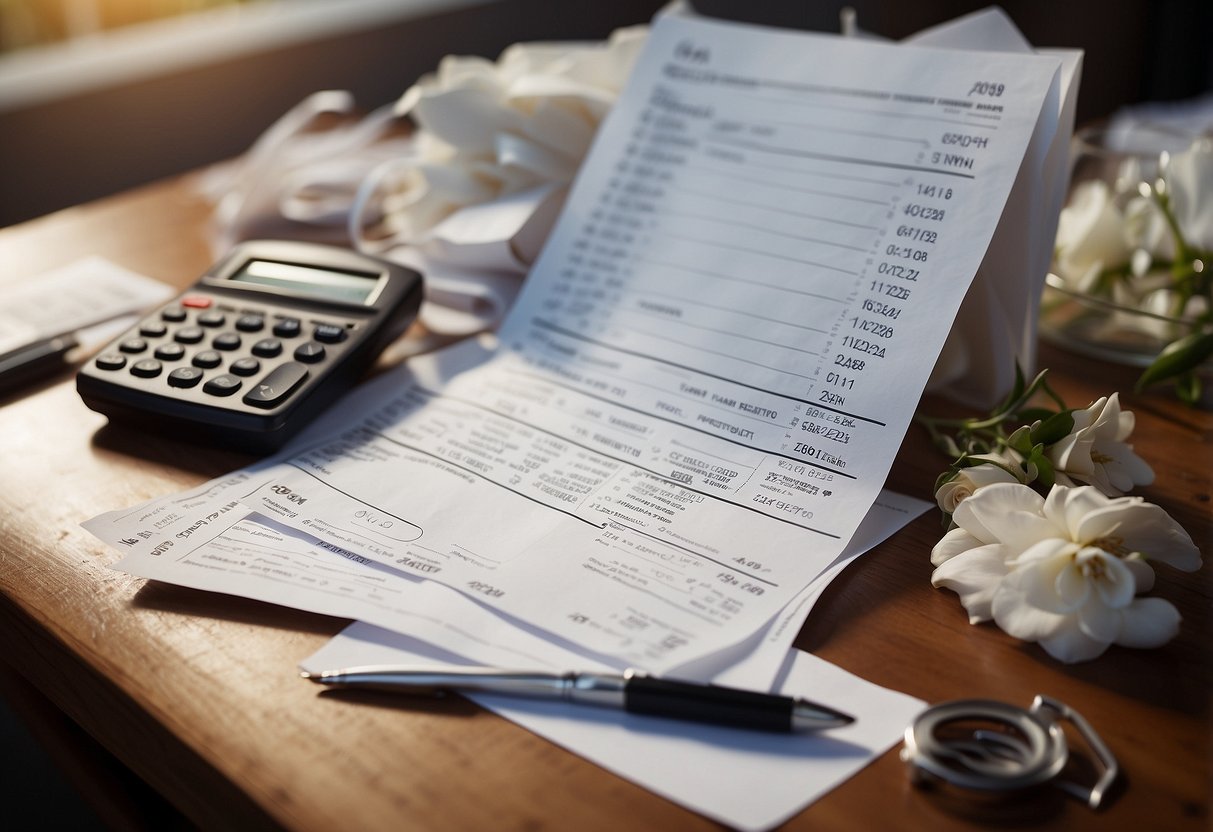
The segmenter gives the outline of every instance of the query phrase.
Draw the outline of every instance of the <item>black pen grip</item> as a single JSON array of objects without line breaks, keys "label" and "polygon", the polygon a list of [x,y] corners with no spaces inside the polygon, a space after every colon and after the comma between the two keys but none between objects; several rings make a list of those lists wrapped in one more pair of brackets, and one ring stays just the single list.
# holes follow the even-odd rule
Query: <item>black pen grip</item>
[{"label": "black pen grip", "polygon": [[625,708],[629,712],[689,720],[756,730],[788,732],[792,729],[792,712],[794,700],[785,697],[715,686],[686,683],[649,677],[634,677],[627,682],[625,694]]}]

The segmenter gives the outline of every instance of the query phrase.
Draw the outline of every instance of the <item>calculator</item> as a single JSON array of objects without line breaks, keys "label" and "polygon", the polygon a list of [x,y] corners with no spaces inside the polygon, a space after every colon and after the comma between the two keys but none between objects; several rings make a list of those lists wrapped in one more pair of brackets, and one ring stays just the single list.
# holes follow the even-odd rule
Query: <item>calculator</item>
[{"label": "calculator", "polygon": [[85,404],[116,422],[168,432],[180,438],[255,452],[274,451],[357,381],[385,347],[403,333],[415,317],[423,294],[420,274],[398,264],[342,248],[303,242],[257,240],[240,243],[181,295],[151,313],[89,360],[77,373],[77,389]]}]

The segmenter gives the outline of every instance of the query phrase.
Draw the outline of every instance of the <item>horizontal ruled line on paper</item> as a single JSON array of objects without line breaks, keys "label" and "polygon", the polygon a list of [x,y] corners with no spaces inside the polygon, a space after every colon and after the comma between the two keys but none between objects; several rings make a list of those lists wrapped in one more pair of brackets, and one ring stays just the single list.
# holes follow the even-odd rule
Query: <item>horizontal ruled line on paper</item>
[{"label": "horizontal ruled line on paper", "polygon": [[784,232],[756,224],[741,222],[737,220],[672,210],[666,210],[663,215],[702,221],[721,223],[736,228],[744,228],[800,242],[804,242],[844,249],[864,253],[870,251],[869,247],[854,246],[839,242]]},{"label": "horizontal ruled line on paper", "polygon": [[733,282],[745,285],[756,286],[837,303],[847,303],[847,299],[804,290],[726,274],[690,265],[663,261],[639,255],[636,260],[654,265],[688,272],[711,278]]},{"label": "horizontal ruled line on paper", "polygon": [[[784,174],[792,174],[817,177],[834,180],[856,182],[892,188],[900,187],[900,183],[886,180],[843,174],[812,169],[805,169],[781,165],[762,164],[748,160],[745,165],[750,168],[761,170],[767,170]],[[701,169],[710,171],[713,169],[689,163],[688,169]],[[732,160],[723,159],[718,161],[728,162]]]},{"label": "horizontal ruled line on paper", "polygon": [[[784,182],[769,182],[758,179],[750,175],[737,174],[716,170],[700,165],[699,168],[714,175],[744,181],[752,185],[775,188],[789,192],[801,193],[875,205],[884,206],[889,204],[887,200],[876,199],[849,194],[802,187],[791,186]],[[712,141],[729,144],[737,144],[733,141],[726,141],[721,138]]]},{"label": "horizontal ruled line on paper", "polygon": [[[856,479],[855,475],[814,461],[795,457],[777,451],[748,444],[742,441],[658,414],[648,414],[663,422],[680,425],[696,433],[726,442],[734,446],[766,455],[786,459],[819,470],[828,472],[847,479]],[[580,395],[636,413],[648,412],[608,398],[541,372],[514,369],[510,371],[519,375],[545,382]],[[717,494],[711,494],[712,498],[738,505]],[[673,442],[682,447],[693,447],[685,443]],[[650,473],[654,472],[642,466],[638,466]],[[803,528],[811,528],[796,523],[792,523]],[[740,414],[732,414],[735,419]],[[628,462],[629,465],[637,465],[633,462]],[[570,439],[573,444],[579,444]]]},{"label": "horizontal ruled line on paper", "polygon": [[714,139],[718,143],[741,147],[755,151],[800,157],[820,159],[842,163],[893,169],[897,169],[952,176],[971,180],[976,178],[975,175],[960,172],[880,160],[821,153],[758,143],[744,140],[734,140]]},{"label": "horizontal ruled line on paper", "polygon": [[873,131],[852,130],[830,127],[817,122],[787,121],[777,120],[770,123],[786,127],[803,128],[810,128],[816,132],[879,139],[883,141],[892,141],[916,144],[925,147],[929,147],[929,142],[925,139],[907,136],[901,137]]},{"label": "horizontal ruled line on paper", "polygon": [[[479,402],[446,393],[417,387],[423,394],[469,406],[516,424],[522,425],[616,462],[630,466],[663,481],[703,496],[801,528],[827,537],[838,538],[837,534],[781,517],[768,515],[745,503],[729,499],[719,494],[714,494],[674,480],[662,473],[636,461],[613,456],[599,447],[589,445],[509,413],[503,412]],[[473,470],[467,471],[485,481],[551,509],[570,516],[596,528],[602,528],[606,525],[595,523],[567,510],[548,504]],[[467,469],[417,446],[375,431],[367,431],[387,442],[421,453],[463,470]],[[610,401],[578,388],[546,378],[544,380],[580,394],[606,402]],[[803,463],[845,478],[855,479],[854,475],[807,461]],[[712,436],[743,447],[750,447],[731,439],[688,425],[697,433]],[[782,454],[753,448],[763,453],[789,458]],[[611,402],[625,409],[636,411],[624,405]],[[699,555],[712,561],[708,555]]]},{"label": "horizontal ruled line on paper", "polygon": [[687,370],[745,388],[809,405],[880,426],[887,425],[884,421],[777,391],[762,387],[734,378],[728,377],[699,368],[679,363],[664,357],[622,347],[616,344],[605,342],[565,328],[545,319],[534,317],[529,321],[533,326],[583,342],[593,344],[611,351],[633,356],[680,369]]},{"label": "horizontal ruled line on paper", "polygon": [[707,303],[696,299],[670,293],[659,292],[646,288],[642,294],[675,301],[694,306],[728,312],[732,314],[820,334],[825,334],[827,330],[798,323],[761,315],[743,310]]},{"label": "horizontal ruled line on paper", "polygon": [[725,243],[715,240],[703,239],[664,230],[662,235],[698,244],[737,251],[756,256],[772,258],[830,270],[858,277],[859,272],[841,267],[828,264],[752,248]]},{"label": "horizontal ruled line on paper", "polygon": [[[672,319],[657,313],[647,312],[640,310],[626,310],[621,309],[618,314],[627,314],[641,316],[662,321],[672,326],[682,326],[690,328],[737,338],[756,343],[801,353],[816,357],[821,356],[820,352],[746,335],[730,330],[692,323],[684,320]],[[636,329],[638,333],[662,340],[672,341],[684,346],[695,346],[680,342],[663,335]],[[726,355],[730,355],[738,360],[746,361],[734,354],[722,353]]]},{"label": "horizontal ruled line on paper", "polygon": [[[883,228],[880,226],[843,220],[837,218],[802,212],[795,211],[782,206],[774,208],[768,203],[751,202],[707,193],[675,184],[665,186],[672,190],[699,198],[723,202],[729,205],[759,209],[785,215],[826,223],[867,230],[878,231]],[[691,168],[697,167],[692,164]]]},{"label": "horizontal ruled line on paper", "polygon": [[[750,94],[746,97],[751,101],[758,101],[785,106],[791,106],[875,116],[881,119],[892,118],[908,120],[950,124],[986,129],[998,129],[996,124],[986,124],[924,113],[913,113],[895,110],[874,110],[866,108],[799,100],[785,96]],[[959,115],[973,117],[998,118],[998,115],[967,112]]]},{"label": "horizontal ruled line on paper", "polygon": [[[732,352],[710,349],[700,344],[686,342],[668,336],[636,329],[635,332],[650,338],[688,348],[700,353],[704,353],[730,359],[749,366],[756,367],[784,375],[811,381],[812,377],[784,369],[743,358]],[[820,354],[802,350],[796,350],[817,356]]]}]

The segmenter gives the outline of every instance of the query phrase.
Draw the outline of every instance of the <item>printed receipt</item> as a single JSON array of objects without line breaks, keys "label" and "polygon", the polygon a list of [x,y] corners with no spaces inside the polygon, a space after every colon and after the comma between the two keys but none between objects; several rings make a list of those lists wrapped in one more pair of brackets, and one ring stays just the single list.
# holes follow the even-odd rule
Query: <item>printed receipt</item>
[{"label": "printed receipt", "polygon": [[122,545],[136,554],[182,552],[204,545],[253,511],[343,553],[454,588],[489,608],[602,657],[659,673],[714,654],[751,637],[839,557],[876,498],[959,305],[991,238],[1046,99],[1057,94],[1059,60],[1049,57],[933,50],[668,17],[658,20],[627,89],[602,127],[556,228],[494,346],[465,342],[427,362],[382,408],[299,454],[249,470],[247,491],[206,515],[176,510],[131,532],[128,513]]}]

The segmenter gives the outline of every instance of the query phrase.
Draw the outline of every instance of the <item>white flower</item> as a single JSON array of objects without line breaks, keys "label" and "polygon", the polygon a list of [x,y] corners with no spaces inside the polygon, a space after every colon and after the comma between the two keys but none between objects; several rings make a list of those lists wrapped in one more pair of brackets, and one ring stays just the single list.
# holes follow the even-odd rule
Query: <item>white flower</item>
[{"label": "white flower", "polygon": [[1110,498],[1091,487],[1053,487],[1047,499],[1022,484],[991,484],[961,502],[952,518],[957,525],[932,551],[933,585],[956,590],[973,623],[992,619],[1005,631],[1019,639],[1039,642],[1049,654],[1067,663],[1095,658],[1111,644],[1135,647],[1161,646],[1176,633],[1180,617],[1169,601],[1135,596],[1151,588],[1154,574],[1144,560],[1154,559],[1188,571],[1200,567],[1200,553],[1186,532],[1160,508],[1135,497]]},{"label": "white flower", "polygon": [[1094,486],[1108,496],[1120,496],[1137,485],[1147,485],[1153,481],[1153,470],[1125,442],[1136,424],[1132,411],[1121,411],[1117,392],[1108,397],[1102,397],[1085,409],[1074,413],[1074,426],[1070,434],[1048,448],[1048,457],[1055,467],[1056,482],[1063,485],[1074,485],[1079,482]]},{"label": "white flower", "polygon": [[1171,157],[1165,172],[1165,176],[1175,218],[1186,243],[1191,247],[1213,251],[1213,199],[1209,198],[1213,191],[1213,139],[1204,138],[1195,142],[1186,150]]},{"label": "white flower", "polygon": [[1060,213],[1055,244],[1055,268],[1059,275],[1075,290],[1084,290],[1103,269],[1114,267],[1128,260],[1130,252],[1125,229],[1125,220],[1108,185],[1100,180],[1088,180],[1080,183],[1075,187],[1067,205]]},{"label": "white flower", "polygon": [[418,159],[404,160],[397,170],[388,165],[378,175],[388,193],[383,205],[386,224],[400,242],[419,242],[430,228],[459,209],[540,187],[571,182],[591,143],[600,122],[618,96],[646,36],[647,26],[618,30],[605,42],[517,44],[508,48],[495,63],[479,57],[446,56],[436,71],[423,77],[399,99],[394,112],[413,118],[423,139]]},{"label": "white flower", "polygon": [[937,503],[942,511],[948,514],[953,514],[959,504],[982,487],[995,483],[1011,483],[1021,481],[1000,465],[990,462],[960,470],[954,478],[940,486],[935,495]]},{"label": "white flower", "polygon": [[1127,204],[1124,211],[1124,231],[1128,245],[1134,250],[1135,264],[1134,274],[1139,277],[1144,275],[1155,259],[1170,260],[1175,256],[1174,237],[1164,214],[1153,196],[1135,196]]}]

